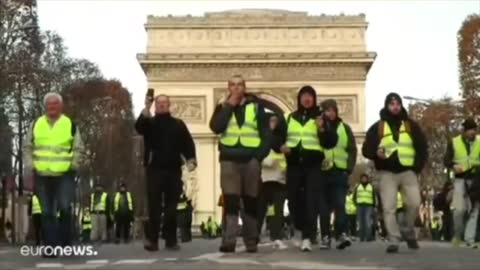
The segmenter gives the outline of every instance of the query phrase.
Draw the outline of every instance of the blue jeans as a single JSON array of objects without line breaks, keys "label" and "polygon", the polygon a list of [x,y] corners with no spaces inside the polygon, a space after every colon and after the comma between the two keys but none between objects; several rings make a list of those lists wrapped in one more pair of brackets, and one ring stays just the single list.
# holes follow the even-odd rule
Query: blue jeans
[{"label": "blue jeans", "polygon": [[[42,228],[45,239],[44,244],[48,246],[67,245],[71,244],[72,233],[71,210],[70,205],[74,196],[74,187],[75,189],[74,177],[71,173],[65,175],[56,177],[42,176],[36,175],[36,184],[35,188],[42,210]],[[56,216],[60,210],[60,219]]]},{"label": "blue jeans", "polygon": [[320,210],[320,221],[322,238],[327,236],[331,239],[330,222],[331,211],[334,211],[335,215],[335,236],[340,236],[347,232],[348,222],[345,210],[345,202],[348,189],[348,175],[346,172],[336,171],[332,172],[328,171],[326,172],[322,172],[320,179],[318,179],[320,186],[317,195],[320,202],[319,208]]},{"label": "blue jeans", "polygon": [[359,222],[359,233],[360,241],[368,241],[372,240],[372,229],[373,221],[372,217],[373,213],[373,207],[371,206],[359,205],[357,208],[357,218]]}]

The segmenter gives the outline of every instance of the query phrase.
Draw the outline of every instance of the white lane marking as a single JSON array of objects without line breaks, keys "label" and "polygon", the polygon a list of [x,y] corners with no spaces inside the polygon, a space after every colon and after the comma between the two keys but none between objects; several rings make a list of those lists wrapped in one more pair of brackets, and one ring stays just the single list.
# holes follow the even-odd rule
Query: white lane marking
[{"label": "white lane marking", "polygon": [[91,269],[95,269],[104,265],[99,264],[75,264],[73,265],[68,265],[64,266],[64,269],[71,270]]},{"label": "white lane marking", "polygon": [[330,269],[353,270],[367,270],[371,269],[378,270],[390,270],[394,268],[387,267],[365,266],[351,266],[341,265],[329,264],[313,262],[303,262],[299,261],[293,262],[288,262],[284,261],[286,262],[281,262],[269,263],[271,266],[276,267],[284,267],[296,269],[319,269],[317,270],[326,269],[324,270]]},{"label": "white lane marking", "polygon": [[120,260],[113,263],[114,265],[121,264],[151,264],[157,261],[159,259],[130,259],[126,260]]},{"label": "white lane marking", "polygon": [[253,259],[241,258],[216,258],[214,259],[210,259],[210,261],[211,261],[223,264],[253,264],[258,265],[263,263],[261,263]]},{"label": "white lane marking", "polygon": [[177,258],[165,258],[164,261],[176,261],[179,259]]},{"label": "white lane marking", "polygon": [[109,260],[88,260],[87,259],[86,264],[108,264]]},{"label": "white lane marking", "polygon": [[210,253],[202,254],[202,255],[190,258],[190,260],[206,260],[218,258],[222,257],[224,254],[220,252],[215,252],[217,253]]},{"label": "white lane marking", "polygon": [[6,249],[8,250],[0,250],[0,255],[3,254],[11,253],[15,251],[14,250],[10,250]]},{"label": "white lane marking", "polygon": [[36,266],[36,268],[62,268],[65,266],[61,263],[37,263]]}]

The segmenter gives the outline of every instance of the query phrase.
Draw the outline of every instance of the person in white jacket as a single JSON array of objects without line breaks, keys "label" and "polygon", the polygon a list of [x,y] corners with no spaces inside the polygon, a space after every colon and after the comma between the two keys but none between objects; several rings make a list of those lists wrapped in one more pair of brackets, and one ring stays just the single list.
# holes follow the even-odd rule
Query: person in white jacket
[{"label": "person in white jacket", "polygon": [[[262,181],[263,183],[260,191],[259,204],[258,230],[261,231],[265,217],[268,211],[271,222],[269,226],[270,238],[274,243],[274,247],[280,249],[286,249],[287,247],[282,241],[284,237],[283,233],[284,215],[284,204],[286,197],[286,190],[285,183],[286,179],[285,175],[286,171],[286,162],[284,154],[278,153],[271,149],[269,155],[262,161]],[[274,130],[278,124],[279,120],[278,116],[273,114],[270,118],[270,126],[271,130]]]}]

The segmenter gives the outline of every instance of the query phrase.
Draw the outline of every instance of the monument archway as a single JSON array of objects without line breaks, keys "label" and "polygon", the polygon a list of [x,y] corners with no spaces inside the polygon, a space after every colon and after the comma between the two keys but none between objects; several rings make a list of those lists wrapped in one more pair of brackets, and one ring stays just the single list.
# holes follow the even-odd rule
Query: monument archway
[{"label": "monument archway", "polygon": [[209,121],[215,107],[227,94],[227,81],[232,75],[241,74],[247,82],[247,89],[260,97],[275,111],[289,112],[297,108],[297,94],[300,87],[310,85],[316,89],[319,101],[328,98],[337,100],[340,116],[352,126],[358,145],[363,142],[365,125],[365,84],[366,76],[375,59],[376,53],[366,51],[365,34],[368,25],[363,14],[352,16],[311,16],[304,12],[295,12],[279,10],[235,10],[231,11],[207,13],[203,16],[169,16],[163,17],[149,16],[145,26],[148,38],[146,53],[136,56],[147,77],[149,88],[155,89],[155,94],[169,94],[172,105],[172,113],[186,122],[195,139],[199,166],[195,173],[187,177],[189,184],[187,195],[193,198],[195,209],[195,224],[204,221],[211,215],[220,221],[222,211],[217,205],[220,194],[218,153],[217,148],[218,138],[209,130]]}]

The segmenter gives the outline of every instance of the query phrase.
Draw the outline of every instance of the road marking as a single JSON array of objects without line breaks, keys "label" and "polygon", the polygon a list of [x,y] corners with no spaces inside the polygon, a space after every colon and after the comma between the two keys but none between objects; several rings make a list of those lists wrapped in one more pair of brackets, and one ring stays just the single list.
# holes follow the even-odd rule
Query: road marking
[{"label": "road marking", "polygon": [[109,260],[88,260],[87,259],[86,264],[108,264]]},{"label": "road marking", "polygon": [[164,261],[176,261],[179,259],[177,258],[165,258]]},{"label": "road marking", "polygon": [[6,249],[8,250],[0,250],[0,255],[3,254],[11,253],[15,251],[14,250],[10,250]]},{"label": "road marking", "polygon": [[61,263],[37,263],[36,266],[36,268],[62,268],[65,266]]},{"label": "road marking", "polygon": [[90,269],[95,269],[104,265],[99,264],[90,264],[86,263],[88,264],[82,264],[70,265],[66,265],[65,264],[64,269],[73,270]]},{"label": "road marking", "polygon": [[319,269],[317,270],[326,269],[324,270],[330,269],[353,270],[367,270],[371,269],[380,270],[391,270],[394,268],[386,267],[364,266],[351,266],[341,265],[329,264],[313,262],[305,262],[295,261],[293,262],[281,262],[269,263],[271,266],[276,267],[284,267],[296,269]]},{"label": "road marking", "polygon": [[127,260],[120,260],[113,263],[114,265],[119,264],[151,264],[157,261],[157,259],[131,259]]},{"label": "road marking", "polygon": [[215,258],[209,260],[211,261],[223,264],[253,264],[258,265],[263,263],[261,263],[253,259],[241,258]]}]

